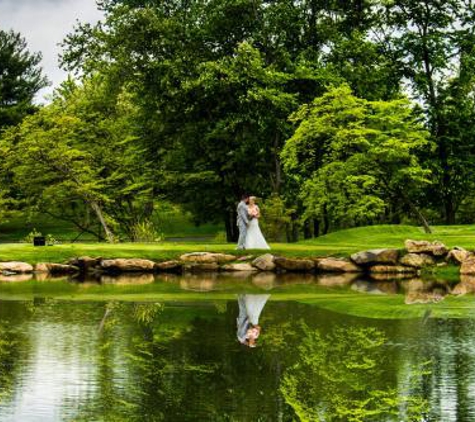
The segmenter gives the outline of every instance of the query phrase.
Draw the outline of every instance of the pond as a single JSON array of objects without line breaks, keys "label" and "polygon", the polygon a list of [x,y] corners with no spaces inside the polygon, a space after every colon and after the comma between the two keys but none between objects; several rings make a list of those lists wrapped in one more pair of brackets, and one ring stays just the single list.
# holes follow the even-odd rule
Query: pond
[{"label": "pond", "polygon": [[[5,281],[0,283],[0,421],[292,421],[475,421],[475,296],[471,295],[467,279],[456,285],[439,280],[374,281],[344,277],[278,276],[226,276],[206,275],[163,277],[136,276],[83,281],[65,280],[45,280]],[[244,308],[260,329],[253,348],[237,340],[243,332],[238,325]]]}]

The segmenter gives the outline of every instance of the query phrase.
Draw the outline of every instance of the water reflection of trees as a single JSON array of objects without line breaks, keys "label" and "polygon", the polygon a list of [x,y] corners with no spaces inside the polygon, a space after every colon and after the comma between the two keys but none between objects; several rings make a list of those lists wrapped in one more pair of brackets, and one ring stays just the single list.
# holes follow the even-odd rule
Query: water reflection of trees
[{"label": "water reflection of trees", "polygon": [[395,388],[388,378],[388,359],[384,348],[386,341],[383,332],[374,328],[336,327],[326,334],[322,334],[319,330],[314,330],[303,324],[303,337],[298,348],[298,357],[296,363],[287,370],[281,385],[281,391],[286,401],[293,409],[300,420],[305,421],[371,421],[394,420],[417,421],[423,420],[428,410],[428,402],[422,398],[420,390],[420,378],[414,372],[412,379],[407,380],[406,388]]}]

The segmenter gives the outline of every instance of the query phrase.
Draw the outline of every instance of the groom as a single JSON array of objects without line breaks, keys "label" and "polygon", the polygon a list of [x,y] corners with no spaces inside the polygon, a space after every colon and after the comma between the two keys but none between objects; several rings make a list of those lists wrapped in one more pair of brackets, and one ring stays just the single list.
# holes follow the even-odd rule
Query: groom
[{"label": "groom", "polygon": [[250,219],[248,212],[249,195],[245,194],[241,196],[242,198],[237,207],[237,225],[239,229],[239,236],[237,248],[241,250],[245,249],[245,245],[247,233],[247,230]]}]

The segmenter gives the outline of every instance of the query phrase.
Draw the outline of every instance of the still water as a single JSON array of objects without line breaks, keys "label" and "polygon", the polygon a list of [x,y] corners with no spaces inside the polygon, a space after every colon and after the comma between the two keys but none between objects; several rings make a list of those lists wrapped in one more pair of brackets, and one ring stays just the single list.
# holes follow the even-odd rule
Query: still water
[{"label": "still water", "polygon": [[[243,280],[239,284],[201,277],[189,279],[177,277],[172,280],[155,279],[126,291],[124,279],[116,285],[97,283],[91,286],[65,281],[40,283],[31,281],[0,285],[0,417],[0,421],[179,421],[475,421],[475,323],[470,308],[475,306],[475,297],[468,292],[462,299],[445,297],[458,287],[415,280],[401,282],[353,280],[349,282],[306,279],[304,285],[282,282],[258,284]],[[246,299],[260,327],[255,349],[239,343],[238,316]],[[407,304],[410,293],[421,299],[415,306]],[[62,292],[60,297],[51,293],[55,290]]]}]

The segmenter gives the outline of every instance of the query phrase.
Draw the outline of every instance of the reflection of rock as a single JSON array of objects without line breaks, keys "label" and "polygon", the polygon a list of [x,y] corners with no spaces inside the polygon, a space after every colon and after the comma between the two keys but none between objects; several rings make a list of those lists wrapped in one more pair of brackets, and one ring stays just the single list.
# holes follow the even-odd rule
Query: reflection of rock
[{"label": "reflection of rock", "polygon": [[33,274],[29,273],[13,274],[9,275],[2,275],[0,272],[0,282],[22,282],[32,280],[33,276]]},{"label": "reflection of rock", "polygon": [[302,272],[306,271],[310,271],[314,269],[315,265],[313,261],[308,259],[295,259],[280,257],[274,257],[274,262],[277,268],[289,271],[298,271],[296,272],[302,271]]},{"label": "reflection of rock", "polygon": [[180,272],[182,268],[182,264],[178,261],[174,260],[169,260],[171,261],[160,262],[155,264],[155,269],[161,272]]},{"label": "reflection of rock", "polygon": [[252,265],[262,271],[270,271],[274,270],[276,266],[274,262],[274,256],[271,254],[264,254],[264,255],[257,257],[252,263]]},{"label": "reflection of rock", "polygon": [[12,262],[0,262],[0,272],[24,273],[29,273],[33,271],[33,269],[32,265],[28,264],[29,263],[14,261],[10,261]]},{"label": "reflection of rock", "polygon": [[328,287],[332,287],[349,285],[356,280],[359,276],[359,274],[351,273],[342,273],[337,275],[335,274],[329,275],[331,274],[321,275],[317,276],[317,284]]},{"label": "reflection of rock", "polygon": [[320,271],[331,272],[360,272],[363,270],[353,263],[346,259],[341,258],[333,258],[324,258],[316,260],[317,267]]},{"label": "reflection of rock", "polygon": [[435,259],[431,256],[424,253],[417,254],[415,253],[409,253],[401,258],[399,262],[404,265],[416,268],[421,268],[423,267],[435,265]]},{"label": "reflection of rock", "polygon": [[233,264],[228,264],[221,267],[222,271],[228,271],[232,272],[234,271],[238,272],[245,271],[243,272],[248,272],[259,271],[249,263],[235,263]]},{"label": "reflection of rock", "polygon": [[109,259],[101,261],[101,266],[104,270],[108,271],[129,272],[139,272],[154,271],[155,264],[153,261],[144,259]]},{"label": "reflection of rock", "polygon": [[369,275],[372,280],[379,281],[401,280],[408,279],[414,277],[415,273],[413,272],[396,273],[388,272],[383,273],[373,272],[375,273],[370,273]]},{"label": "reflection of rock", "polygon": [[475,276],[467,275],[462,275],[460,278],[460,282],[451,290],[451,294],[456,295],[463,295],[469,293],[474,293],[475,291]]},{"label": "reflection of rock", "polygon": [[399,251],[396,249],[373,249],[352,254],[350,259],[354,262],[359,265],[389,264],[394,264],[398,261]]},{"label": "reflection of rock", "polygon": [[277,277],[275,273],[271,272],[262,272],[258,274],[257,274],[252,277],[252,283],[258,287],[265,290],[269,290],[275,287],[277,281]]},{"label": "reflection of rock", "polygon": [[120,274],[116,276],[106,275],[102,275],[100,279],[102,284],[128,285],[137,285],[150,284],[154,282],[154,276],[150,273],[146,273],[136,274],[130,273],[132,274]]},{"label": "reflection of rock", "polygon": [[431,242],[427,241],[418,241],[409,239],[405,241],[405,248],[411,253],[426,253],[431,254],[435,256],[442,256],[446,255],[448,251],[445,245],[438,241]]},{"label": "reflection of rock", "polygon": [[72,265],[68,265],[53,263],[38,263],[35,267],[35,271],[38,272],[43,272],[54,274],[67,274],[74,273],[80,270],[79,269],[79,268]]},{"label": "reflection of rock", "polygon": [[425,282],[421,279],[416,278],[403,283],[402,286],[405,291],[405,304],[419,304],[436,303],[444,299],[445,292],[438,286],[433,283],[429,282]]},{"label": "reflection of rock", "polygon": [[193,272],[206,272],[215,271],[219,270],[219,266],[217,262],[212,262],[214,263],[192,263],[186,264],[184,268],[186,271]]},{"label": "reflection of rock", "polygon": [[46,272],[36,272],[34,275],[34,279],[37,281],[42,281],[40,282],[47,281],[54,281],[65,280],[63,281],[69,280],[70,276],[66,276],[63,274],[59,274],[57,273],[53,274]]},{"label": "reflection of rock", "polygon": [[180,287],[185,290],[198,291],[202,292],[205,291],[211,291],[216,289],[216,282],[214,278],[203,278],[182,278],[180,281]]},{"label": "reflection of rock", "polygon": [[372,276],[377,273],[396,274],[412,274],[416,273],[416,269],[411,267],[408,267],[400,265],[377,265],[370,267],[369,272],[370,270],[371,276]]},{"label": "reflection of rock", "polygon": [[446,258],[447,261],[453,262],[457,264],[460,264],[467,259],[473,256],[473,254],[463,248],[459,247],[455,247],[451,250],[450,250]]},{"label": "reflection of rock", "polygon": [[311,273],[287,272],[288,273],[279,274],[277,278],[278,285],[297,284],[308,284],[315,283],[316,279],[315,275]]},{"label": "reflection of rock", "polygon": [[361,280],[357,280],[356,282],[351,285],[351,289],[360,292],[372,294],[383,294],[385,293],[380,290],[379,290],[376,284],[371,282]]},{"label": "reflection of rock", "polygon": [[219,253],[201,252],[194,252],[192,253],[188,253],[181,256],[180,260],[187,262],[202,263],[224,263],[234,261],[238,258],[232,255]]},{"label": "reflection of rock", "polygon": [[470,256],[470,257],[464,260],[461,264],[460,270],[460,274],[464,275],[475,274],[475,256]]},{"label": "reflection of rock", "polygon": [[374,284],[376,288],[377,289],[385,294],[391,295],[392,294],[397,294],[398,292],[398,284],[392,281],[375,281]]}]

